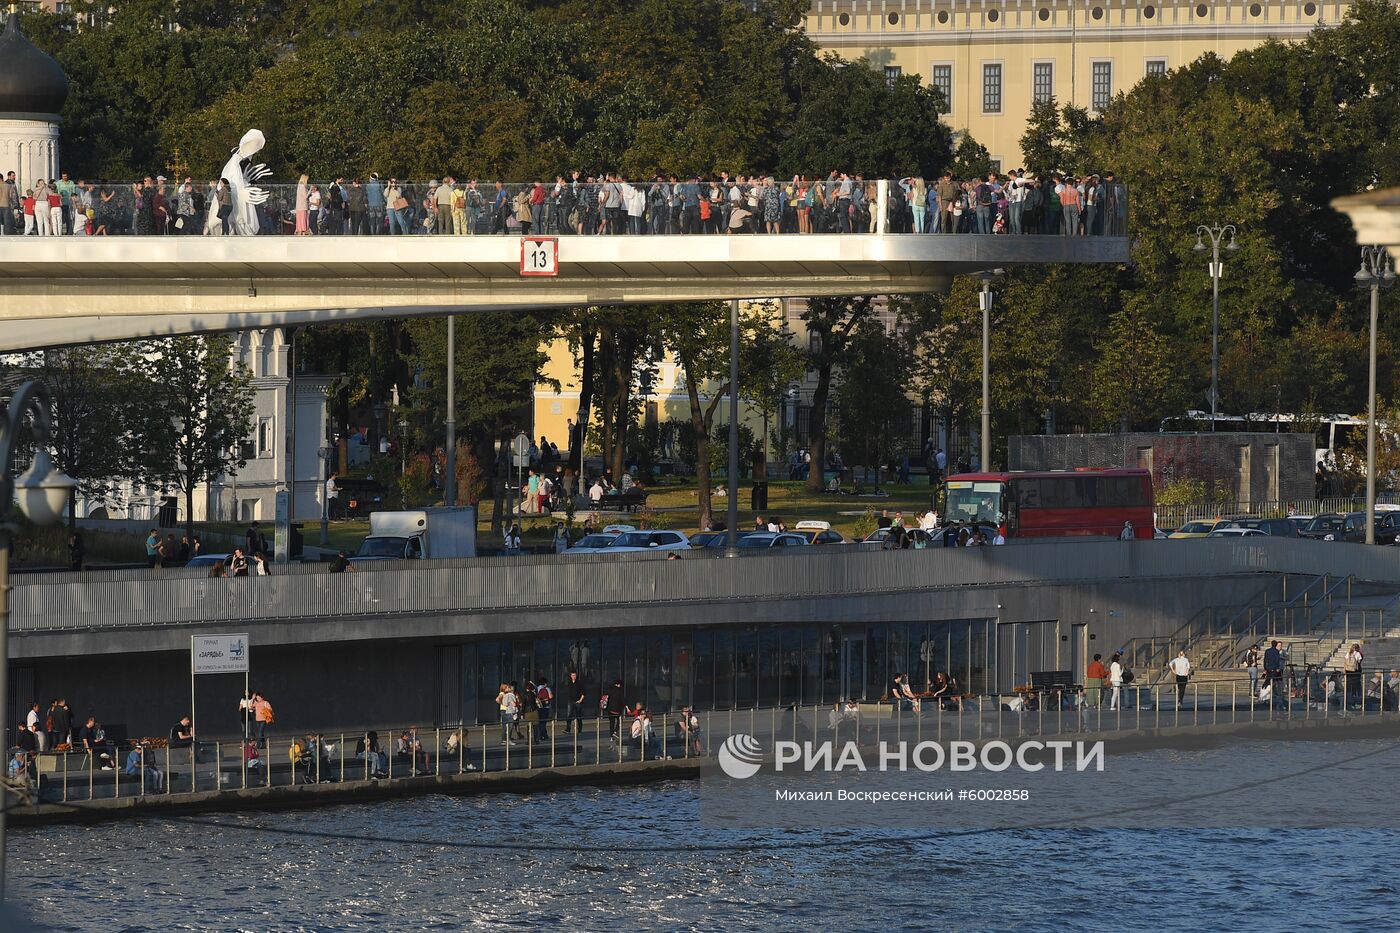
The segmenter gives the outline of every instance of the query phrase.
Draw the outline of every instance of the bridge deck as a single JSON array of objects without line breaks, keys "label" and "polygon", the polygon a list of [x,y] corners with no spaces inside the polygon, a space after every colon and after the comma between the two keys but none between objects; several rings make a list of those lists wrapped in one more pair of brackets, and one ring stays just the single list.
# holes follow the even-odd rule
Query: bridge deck
[{"label": "bridge deck", "polygon": [[870,234],[870,235],[560,236],[557,277],[521,277],[519,237],[15,237],[0,248],[0,351],[191,332],[459,311],[776,297],[922,292],[946,288],[952,276],[998,267],[1053,263],[1118,263],[1128,261],[1127,238],[1099,237]]}]

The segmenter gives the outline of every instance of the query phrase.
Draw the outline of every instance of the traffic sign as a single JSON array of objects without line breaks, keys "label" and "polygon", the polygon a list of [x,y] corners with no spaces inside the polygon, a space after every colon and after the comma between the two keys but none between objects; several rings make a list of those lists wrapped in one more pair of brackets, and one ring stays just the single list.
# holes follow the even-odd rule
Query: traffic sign
[{"label": "traffic sign", "polygon": [[529,436],[522,432],[513,439],[511,447],[512,451],[512,458],[515,466],[522,467],[528,464],[529,460],[530,448],[531,442]]},{"label": "traffic sign", "polygon": [[558,237],[521,237],[520,276],[558,276]]}]

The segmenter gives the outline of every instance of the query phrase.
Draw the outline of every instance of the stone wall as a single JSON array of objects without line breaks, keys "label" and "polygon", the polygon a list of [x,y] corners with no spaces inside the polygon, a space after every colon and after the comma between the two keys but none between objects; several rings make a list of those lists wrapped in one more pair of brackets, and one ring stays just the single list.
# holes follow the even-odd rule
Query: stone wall
[{"label": "stone wall", "polygon": [[1139,467],[1151,470],[1156,487],[1160,489],[1175,480],[1194,479],[1203,482],[1207,490],[1243,505],[1313,497],[1314,437],[1307,433],[1220,432],[1216,433],[1151,433],[1014,436],[1009,439],[1008,457],[1011,470],[1070,470],[1080,467]]}]

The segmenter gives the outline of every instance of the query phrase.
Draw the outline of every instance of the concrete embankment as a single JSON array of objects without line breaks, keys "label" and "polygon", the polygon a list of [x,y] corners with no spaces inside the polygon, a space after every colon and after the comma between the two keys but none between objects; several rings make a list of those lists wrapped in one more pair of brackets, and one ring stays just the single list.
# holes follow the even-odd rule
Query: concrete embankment
[{"label": "concrete embankment", "polygon": [[[533,793],[571,786],[635,785],[659,781],[697,778],[707,758],[619,762],[562,767],[487,771],[292,785],[288,769],[275,772],[288,783],[268,786],[106,798],[12,806],[8,818],[12,825],[33,826],[221,811],[290,809],[370,802],[430,794]],[[1001,740],[1013,745],[1040,740],[1104,740],[1114,755],[1165,748],[1188,750],[1262,742],[1400,740],[1400,717],[1362,716],[1334,716],[1324,719],[1280,719],[1245,722],[1097,731],[1065,729],[1025,730],[1018,735],[965,737],[976,746]],[[874,753],[876,745],[861,745],[864,752]],[[885,741],[899,741],[892,734]]]},{"label": "concrete embankment", "polygon": [[97,799],[89,801],[12,806],[7,818],[10,825],[25,826],[97,821],[217,811],[287,809],[370,802],[429,794],[532,793],[568,786],[583,785],[599,786],[633,784],[698,777],[700,759],[690,759],[579,766],[565,769],[544,769],[435,775],[378,780],[306,784]]}]

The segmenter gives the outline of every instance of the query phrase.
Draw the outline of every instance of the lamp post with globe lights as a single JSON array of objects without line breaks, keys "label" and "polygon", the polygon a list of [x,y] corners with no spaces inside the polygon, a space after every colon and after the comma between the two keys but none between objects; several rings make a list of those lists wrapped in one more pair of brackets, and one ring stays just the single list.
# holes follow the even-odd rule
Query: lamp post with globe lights
[{"label": "lamp post with globe lights", "polygon": [[1215,431],[1218,412],[1218,381],[1219,359],[1218,341],[1219,321],[1219,285],[1223,272],[1221,257],[1221,242],[1225,234],[1229,233],[1229,240],[1225,247],[1227,252],[1236,252],[1239,248],[1235,238],[1237,231],[1233,224],[1225,225],[1199,225],[1197,231],[1197,241],[1192,249],[1196,252],[1204,252],[1206,247],[1202,237],[1208,237],[1211,243],[1212,259],[1209,270],[1213,288],[1212,317],[1211,384],[1210,394],[1211,410],[1211,430]]},{"label": "lamp post with globe lights", "polygon": [[[29,381],[22,384],[14,394],[0,424],[0,710],[9,722],[8,694],[9,560],[13,528],[2,520],[13,500],[29,520],[40,526],[53,525],[61,516],[76,482],[56,468],[48,447],[52,437],[49,392],[41,382]],[[11,472],[16,449],[16,437],[26,416],[31,418],[34,452],[29,469],[16,478]],[[0,903],[4,899],[5,853],[4,815],[8,805],[8,785],[0,784]]]},{"label": "lamp post with globe lights", "polygon": [[1396,277],[1393,263],[1385,246],[1361,246],[1361,265],[1354,278],[1358,285],[1370,287],[1369,340],[1369,375],[1367,421],[1366,518],[1365,544],[1375,544],[1375,490],[1376,480],[1375,447],[1377,336],[1380,290],[1393,284]]}]

